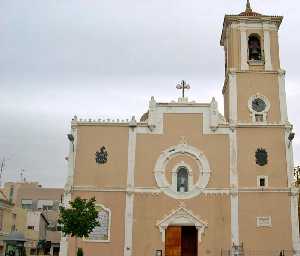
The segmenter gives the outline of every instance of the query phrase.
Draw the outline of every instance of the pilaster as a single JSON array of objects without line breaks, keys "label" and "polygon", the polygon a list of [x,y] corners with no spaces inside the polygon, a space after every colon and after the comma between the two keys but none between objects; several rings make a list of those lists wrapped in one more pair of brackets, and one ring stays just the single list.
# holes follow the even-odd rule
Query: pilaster
[{"label": "pilaster", "polygon": [[130,123],[128,142],[128,161],[127,184],[126,194],[125,219],[124,218],[125,225],[125,235],[124,252],[124,256],[131,256],[132,254],[132,248],[133,242],[132,244],[133,228],[133,217],[134,195],[134,175],[135,161],[136,139],[136,123],[134,117]]},{"label": "pilaster", "polygon": [[247,61],[248,59],[248,50],[247,33],[246,28],[245,28],[241,26],[240,28],[240,32],[241,40],[240,38],[241,44],[241,70],[249,70],[249,65]]},{"label": "pilaster", "polygon": [[270,39],[270,34],[269,30],[266,29],[265,24],[263,24],[264,34],[264,46],[265,64],[265,70],[267,71],[271,71],[273,69],[272,64],[271,54]]},{"label": "pilaster", "polygon": [[287,123],[288,121],[287,105],[286,100],[285,80],[285,72],[284,70],[280,70],[278,75],[279,89],[279,100],[280,106],[281,122],[283,123]]}]

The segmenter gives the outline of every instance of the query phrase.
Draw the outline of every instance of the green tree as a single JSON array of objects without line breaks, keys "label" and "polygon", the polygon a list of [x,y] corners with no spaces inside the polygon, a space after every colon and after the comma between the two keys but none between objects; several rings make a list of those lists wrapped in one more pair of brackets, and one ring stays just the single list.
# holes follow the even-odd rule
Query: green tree
[{"label": "green tree", "polygon": [[97,220],[98,215],[98,211],[96,210],[95,201],[96,201],[94,197],[88,200],[79,197],[75,197],[74,201],[70,201],[70,207],[66,208],[64,207],[60,207],[60,214],[59,218],[58,223],[62,225],[62,231],[65,235],[69,235],[75,238],[75,251],[77,251],[77,238],[88,237],[89,235],[95,227],[101,225]]}]

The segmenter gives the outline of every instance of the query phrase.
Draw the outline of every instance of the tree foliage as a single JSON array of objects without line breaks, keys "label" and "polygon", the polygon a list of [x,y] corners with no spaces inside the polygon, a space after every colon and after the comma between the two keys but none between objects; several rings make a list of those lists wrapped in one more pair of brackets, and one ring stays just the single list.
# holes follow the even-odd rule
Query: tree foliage
[{"label": "tree foliage", "polygon": [[96,226],[101,224],[97,221],[98,213],[95,206],[95,201],[96,201],[94,197],[88,200],[86,199],[81,199],[80,197],[76,197],[74,200],[70,202],[70,208],[60,207],[60,214],[58,222],[62,225],[62,231],[65,235],[69,235],[82,238],[83,237],[88,237],[88,236]]}]

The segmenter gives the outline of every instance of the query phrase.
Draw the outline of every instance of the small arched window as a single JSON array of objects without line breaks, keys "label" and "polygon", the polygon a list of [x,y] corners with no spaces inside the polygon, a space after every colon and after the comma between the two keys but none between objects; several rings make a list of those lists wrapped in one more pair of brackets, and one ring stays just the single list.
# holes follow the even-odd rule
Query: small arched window
[{"label": "small arched window", "polygon": [[249,38],[248,42],[249,60],[261,61],[262,59],[262,55],[261,44],[260,39],[258,35],[250,35]]},{"label": "small arched window", "polygon": [[177,172],[177,192],[188,192],[188,171],[186,167],[179,167],[179,168]]}]

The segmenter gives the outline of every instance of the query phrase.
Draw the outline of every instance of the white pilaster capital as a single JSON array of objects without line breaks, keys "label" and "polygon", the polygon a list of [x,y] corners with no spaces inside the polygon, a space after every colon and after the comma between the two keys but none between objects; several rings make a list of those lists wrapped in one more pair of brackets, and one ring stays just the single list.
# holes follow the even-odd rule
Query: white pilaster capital
[{"label": "white pilaster capital", "polygon": [[135,118],[135,116],[132,116],[130,123],[129,121],[129,126],[133,128],[137,126],[137,122]]},{"label": "white pilaster capital", "polygon": [[232,187],[230,191],[230,195],[233,196],[238,196],[238,188],[234,187]]},{"label": "white pilaster capital", "polygon": [[299,188],[295,187],[291,187],[290,196],[294,197],[298,197],[299,195]]},{"label": "white pilaster capital", "polygon": [[281,77],[285,77],[286,73],[286,70],[282,69],[280,69],[279,68],[278,73]]}]

